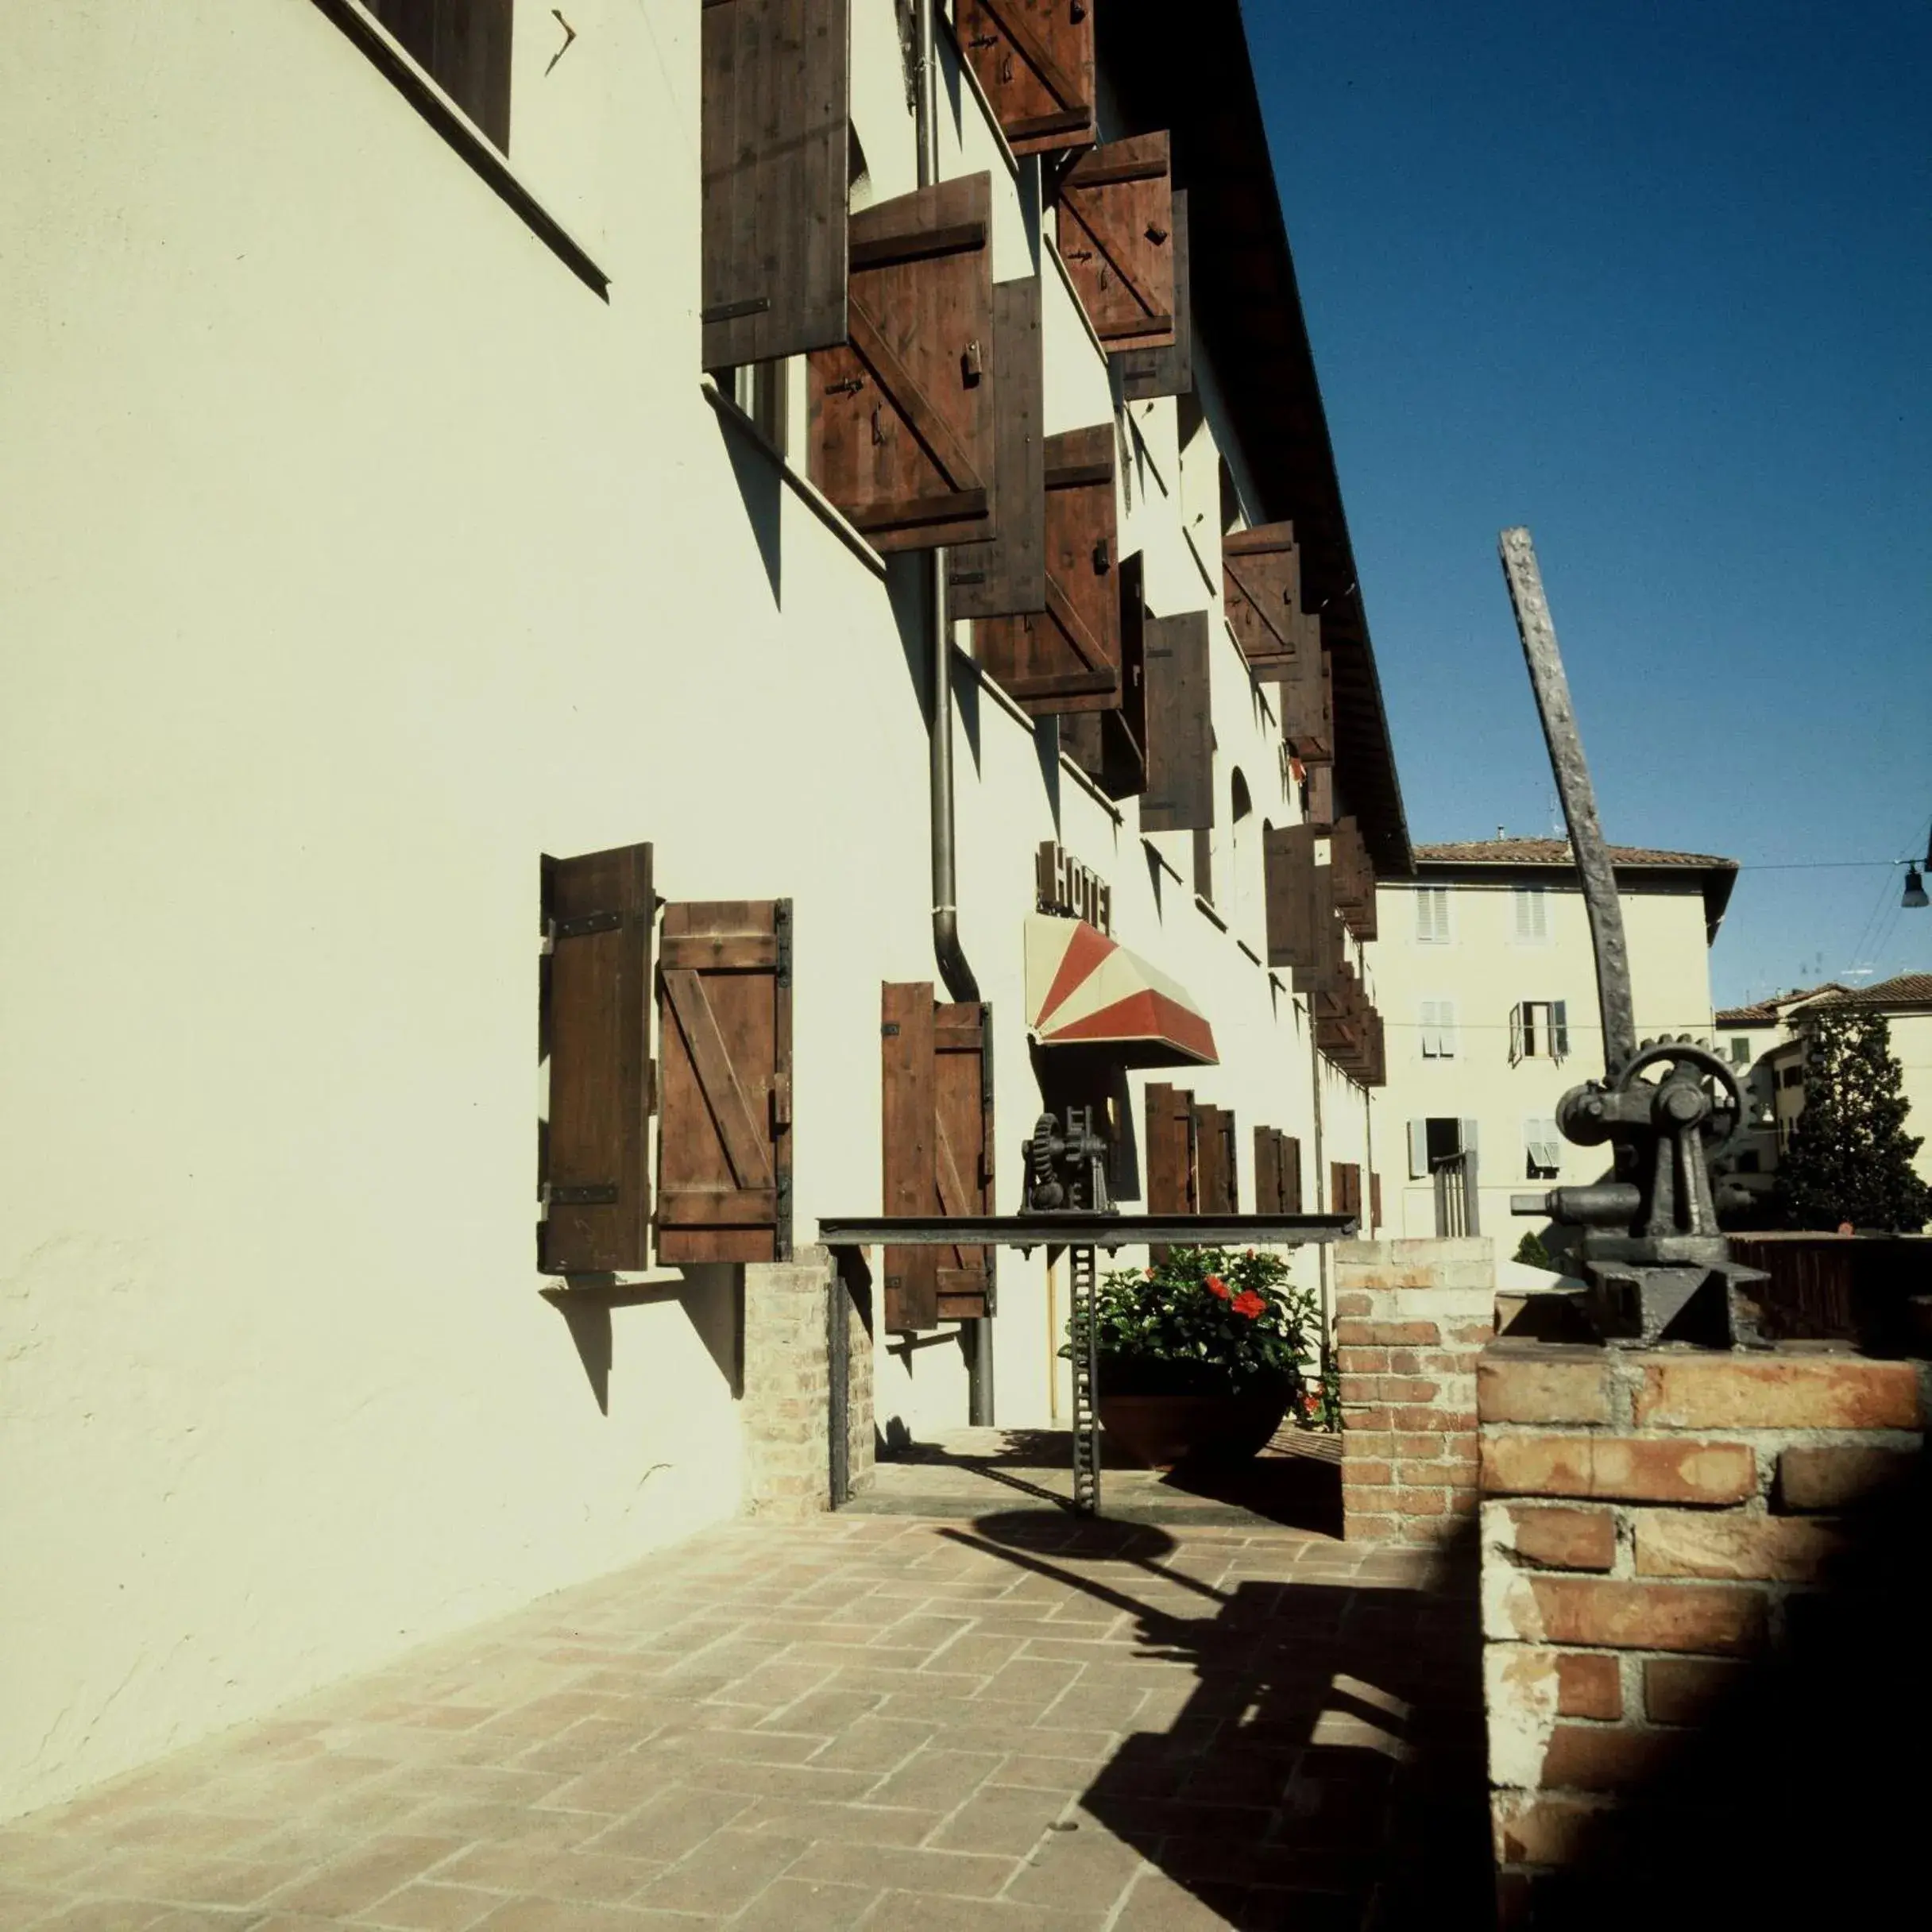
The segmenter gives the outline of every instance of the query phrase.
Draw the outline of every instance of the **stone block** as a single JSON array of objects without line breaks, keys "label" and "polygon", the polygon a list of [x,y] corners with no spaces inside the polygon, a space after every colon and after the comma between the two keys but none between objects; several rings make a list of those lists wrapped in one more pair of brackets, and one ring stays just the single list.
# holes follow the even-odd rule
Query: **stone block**
[{"label": "stone block", "polygon": [[1609,1362],[1603,1349],[1497,1342],[1482,1354],[1477,1366],[1477,1410],[1482,1421],[1513,1424],[1605,1424],[1611,1420]]},{"label": "stone block", "polygon": [[1485,1433],[1482,1443],[1482,1486],[1486,1493],[1718,1505],[1737,1503],[1757,1493],[1757,1474],[1755,1453],[1745,1443],[1668,1439],[1650,1441],[1591,1435]]},{"label": "stone block", "polygon": [[1917,1368],[1909,1362],[1876,1360],[1845,1354],[1781,1350],[1774,1352],[1642,1356],[1634,1358],[1642,1379],[1636,1393],[1635,1416],[1638,1427],[1656,1428],[1736,1428],[1916,1429],[1922,1420]]},{"label": "stone block", "polygon": [[1916,1452],[1895,1449],[1860,1447],[1810,1446],[1788,1448],[1780,1454],[1777,1463],[1778,1500],[1783,1509],[1800,1513],[1841,1509],[1903,1478],[1918,1460]]},{"label": "stone block", "polygon": [[1826,1524],[1797,1518],[1728,1513],[1720,1515],[1667,1511],[1636,1512],[1635,1568],[1637,1575],[1802,1582],[1816,1582],[1842,1540]]},{"label": "stone block", "polygon": [[1751,1654],[1765,1642],[1766,1600],[1760,1590],[1718,1583],[1640,1582],[1513,1571],[1493,1563],[1485,1566],[1482,1583],[1485,1632],[1490,1638],[1602,1648],[1652,1650],[1730,1656]]}]

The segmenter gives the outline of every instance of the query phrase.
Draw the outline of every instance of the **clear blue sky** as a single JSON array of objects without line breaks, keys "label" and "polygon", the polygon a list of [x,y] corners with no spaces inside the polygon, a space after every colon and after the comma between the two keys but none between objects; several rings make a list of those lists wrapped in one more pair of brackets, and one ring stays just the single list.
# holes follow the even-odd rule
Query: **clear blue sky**
[{"label": "clear blue sky", "polygon": [[[1250,37],[1381,668],[1412,834],[1420,840],[1549,832],[1554,795],[1494,547],[1501,526],[1532,529],[1612,840],[1721,853],[1755,868],[1922,853],[1932,811],[1932,8],[1921,0],[1541,6],[1418,0],[1352,7],[1246,0]],[[1900,913],[1898,871],[1746,869],[1713,959],[1719,1003],[1845,972],[1932,970],[1932,910]]]}]

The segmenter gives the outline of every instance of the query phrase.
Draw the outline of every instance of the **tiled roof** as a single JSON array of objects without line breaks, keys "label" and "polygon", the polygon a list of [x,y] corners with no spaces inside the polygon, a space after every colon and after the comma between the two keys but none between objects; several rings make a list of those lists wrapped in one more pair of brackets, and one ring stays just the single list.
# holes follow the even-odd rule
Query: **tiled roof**
[{"label": "tiled roof", "polygon": [[1714,1016],[1715,1024],[1719,1029],[1771,1026],[1777,1023],[1779,1015],[1776,1007],[1768,1004],[1756,1005],[1718,1010]]},{"label": "tiled roof", "polygon": [[1760,1002],[1721,1011],[1714,1016],[1718,1027],[1769,1026],[1777,1024],[1785,1010],[1827,994],[1842,994],[1847,990],[1834,982],[1807,988],[1794,988],[1773,995]]},{"label": "tiled roof", "polygon": [[[1414,850],[1416,860],[1443,863],[1548,865],[1574,863],[1570,842],[1563,839],[1508,837],[1492,840],[1416,845]],[[1692,869],[1736,869],[1736,860],[1716,856],[1615,845],[1609,849],[1613,864],[1636,867],[1678,867]]]},{"label": "tiled roof", "polygon": [[1922,972],[1899,975],[1887,980],[1857,989],[1831,988],[1825,989],[1832,997],[1819,1003],[1884,1007],[1932,1004],[1932,973]]}]

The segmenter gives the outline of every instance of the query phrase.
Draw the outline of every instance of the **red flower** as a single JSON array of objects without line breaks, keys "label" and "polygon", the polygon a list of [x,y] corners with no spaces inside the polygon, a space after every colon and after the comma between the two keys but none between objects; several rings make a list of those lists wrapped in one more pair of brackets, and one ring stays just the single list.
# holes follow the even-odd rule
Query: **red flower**
[{"label": "red flower", "polygon": [[1250,1290],[1244,1290],[1231,1304],[1234,1311],[1252,1320],[1257,1318],[1265,1311],[1268,1304],[1265,1298]]},{"label": "red flower", "polygon": [[1206,1277],[1204,1285],[1210,1293],[1225,1300],[1230,1299],[1230,1291],[1219,1276],[1211,1274]]}]

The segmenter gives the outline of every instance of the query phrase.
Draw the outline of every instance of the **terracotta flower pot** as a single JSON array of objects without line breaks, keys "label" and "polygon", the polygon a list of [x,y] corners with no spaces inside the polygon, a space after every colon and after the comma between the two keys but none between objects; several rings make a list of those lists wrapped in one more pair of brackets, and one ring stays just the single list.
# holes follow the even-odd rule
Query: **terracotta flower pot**
[{"label": "terracotta flower pot", "polygon": [[1293,1392],[1295,1378],[1285,1371],[1267,1372],[1240,1379],[1212,1366],[1103,1356],[1099,1364],[1099,1414],[1104,1432],[1126,1454],[1148,1468],[1170,1468],[1189,1458],[1235,1461],[1253,1457],[1267,1443],[1282,1424]]}]

